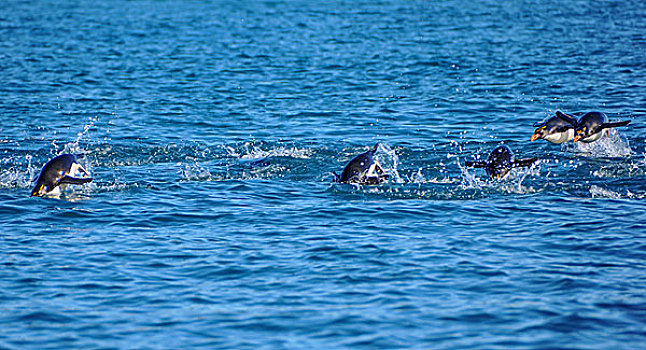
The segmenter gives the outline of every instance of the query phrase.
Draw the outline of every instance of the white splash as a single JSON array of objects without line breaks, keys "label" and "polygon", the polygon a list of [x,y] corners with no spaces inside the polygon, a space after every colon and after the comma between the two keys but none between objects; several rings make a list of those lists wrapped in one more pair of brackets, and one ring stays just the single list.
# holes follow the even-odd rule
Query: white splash
[{"label": "white splash", "polygon": [[395,183],[404,183],[404,181],[400,175],[398,171],[399,163],[399,158],[395,150],[388,145],[384,143],[379,143],[376,151],[374,155],[376,160],[381,166],[384,170],[389,176],[390,180]]},{"label": "white splash", "polygon": [[[95,126],[100,117],[96,116],[94,117],[90,117],[87,122],[83,127],[81,131],[77,133],[77,137],[75,141],[64,144],[62,151],[59,153],[81,154],[86,151],[80,147],[80,143],[85,139],[89,139],[90,130]],[[58,155],[58,146],[53,142],[55,149]]]},{"label": "white splash", "polygon": [[590,192],[592,198],[600,198],[619,199],[623,197],[620,193],[606,189],[603,188],[595,185],[592,185],[590,188],[589,192]]},{"label": "white splash", "polygon": [[41,170],[36,166],[31,164],[33,157],[27,153],[22,160],[14,159],[11,161],[18,163],[17,165],[0,171],[0,188],[31,188],[33,181],[38,175]]},{"label": "white splash", "polygon": [[476,169],[471,173],[470,168],[462,165],[458,158],[456,162],[461,171],[462,179],[460,186],[461,189],[494,189],[509,193],[520,194],[534,193],[537,191],[532,187],[522,185],[528,176],[540,176],[540,165],[543,161],[539,160],[530,167],[518,168],[512,168],[503,179],[491,179],[487,178],[486,174],[483,176],[479,176]]},{"label": "white splash", "polygon": [[209,169],[197,163],[192,164],[183,164],[182,168],[179,170],[182,179],[189,181],[208,180],[212,178],[212,175]]},{"label": "white splash", "polygon": [[589,143],[582,142],[570,143],[565,143],[561,146],[563,150],[593,157],[630,157],[632,153],[628,140],[620,136],[616,129],[608,129],[605,136],[597,141]]},{"label": "white splash", "polygon": [[225,146],[223,147],[228,156],[243,159],[260,159],[270,157],[285,157],[303,159],[309,159],[312,153],[312,150],[307,148],[299,148],[295,146],[289,147],[282,146],[274,147],[266,150],[252,142],[247,142],[238,148],[240,150],[230,146]]}]

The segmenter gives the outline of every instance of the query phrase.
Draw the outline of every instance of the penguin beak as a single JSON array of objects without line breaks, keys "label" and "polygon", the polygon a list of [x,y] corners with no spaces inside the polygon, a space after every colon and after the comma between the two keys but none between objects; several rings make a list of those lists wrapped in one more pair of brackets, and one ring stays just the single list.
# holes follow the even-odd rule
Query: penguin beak
[{"label": "penguin beak", "polygon": [[582,138],[581,137],[580,135],[575,135],[574,139],[573,137],[573,142],[577,142],[578,141]]},{"label": "penguin beak", "polygon": [[40,196],[42,195],[44,191],[43,190],[44,185],[40,185],[39,187],[33,189],[31,193],[31,197],[36,196]]},{"label": "penguin beak", "polygon": [[531,136],[530,141],[531,142],[532,142],[538,139],[541,136],[537,133],[535,133]]}]

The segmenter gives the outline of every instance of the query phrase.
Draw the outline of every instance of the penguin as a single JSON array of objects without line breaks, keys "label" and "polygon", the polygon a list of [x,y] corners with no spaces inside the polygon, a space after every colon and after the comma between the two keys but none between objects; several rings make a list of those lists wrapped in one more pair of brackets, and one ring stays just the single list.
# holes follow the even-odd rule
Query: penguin
[{"label": "penguin", "polygon": [[340,177],[335,173],[338,182],[343,183],[350,183],[374,185],[378,184],[388,179],[388,176],[377,161],[374,156],[379,144],[376,144],[372,149],[353,158],[346,166]]},{"label": "penguin", "polygon": [[[62,154],[52,159],[45,164],[37,180],[36,184],[31,193],[31,196],[43,196],[47,195],[55,196],[60,195],[61,187],[71,184],[75,184],[79,185],[91,182],[93,180],[88,173],[76,160],[84,155]],[[81,173],[88,177],[78,177]]]},{"label": "penguin", "polygon": [[495,148],[489,155],[486,161],[466,161],[465,165],[469,167],[480,168],[485,168],[486,171],[489,177],[493,179],[502,179],[513,167],[528,167],[534,164],[539,159],[535,158],[530,158],[515,160],[512,151],[506,146],[502,145]]},{"label": "penguin", "polygon": [[572,140],[574,137],[575,132],[574,129],[576,128],[566,121],[556,116],[554,116],[541,123],[535,123],[533,126],[537,128],[529,140],[532,142],[538,139],[543,139],[555,144],[560,144]]},{"label": "penguin", "polygon": [[598,140],[608,133],[607,129],[615,127],[625,126],[630,124],[630,120],[617,122],[608,122],[608,118],[604,113],[598,112],[589,112],[584,115],[577,121],[574,116],[557,111],[555,116],[575,127],[575,134],[573,140],[574,142],[581,141],[586,143],[590,143]]}]

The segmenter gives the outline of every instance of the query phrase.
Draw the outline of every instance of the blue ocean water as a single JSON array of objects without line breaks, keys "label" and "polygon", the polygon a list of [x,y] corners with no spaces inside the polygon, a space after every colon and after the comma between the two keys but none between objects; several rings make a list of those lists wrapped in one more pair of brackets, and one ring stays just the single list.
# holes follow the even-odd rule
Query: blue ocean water
[{"label": "blue ocean water", "polygon": [[[10,1],[0,8],[0,245],[0,349],[134,348],[433,348],[646,349],[646,160],[644,115],[646,111],[646,3],[642,1],[219,1]],[[554,145],[544,141],[528,142],[535,124],[558,110],[576,114],[602,110],[613,120],[632,121],[596,143]],[[69,189],[61,198],[29,198],[32,181],[48,158],[69,152],[86,154],[81,163],[96,179],[90,184]],[[332,171],[340,172],[349,160],[380,142],[377,156],[392,177],[378,187],[334,184]],[[482,159],[500,143],[509,146],[518,156],[542,159],[531,169],[516,169],[504,181],[488,181],[482,170],[463,167],[466,160]]]}]

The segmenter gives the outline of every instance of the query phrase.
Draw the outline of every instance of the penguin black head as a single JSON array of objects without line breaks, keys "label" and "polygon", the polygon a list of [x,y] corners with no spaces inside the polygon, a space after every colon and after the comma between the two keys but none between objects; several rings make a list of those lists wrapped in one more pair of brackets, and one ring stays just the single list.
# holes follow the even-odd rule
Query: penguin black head
[{"label": "penguin black head", "polygon": [[355,157],[347,164],[337,182],[346,183],[369,184],[373,185],[378,184],[386,180],[388,176],[375,158],[374,154],[378,148],[379,144],[376,144],[372,149]]},{"label": "penguin black head", "polygon": [[41,196],[46,195],[58,190],[60,185],[69,184],[81,184],[91,182],[92,178],[86,177],[82,178],[76,177],[81,174],[88,176],[89,174],[81,165],[77,163],[77,159],[83,155],[64,154],[56,157],[47,162],[41,171],[35,186],[31,192],[31,196]]}]

